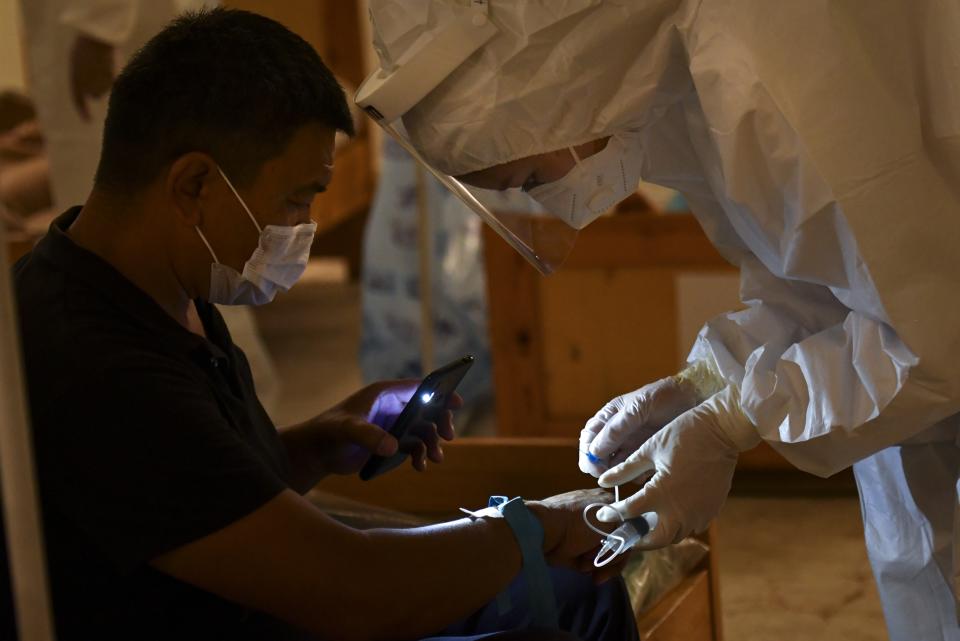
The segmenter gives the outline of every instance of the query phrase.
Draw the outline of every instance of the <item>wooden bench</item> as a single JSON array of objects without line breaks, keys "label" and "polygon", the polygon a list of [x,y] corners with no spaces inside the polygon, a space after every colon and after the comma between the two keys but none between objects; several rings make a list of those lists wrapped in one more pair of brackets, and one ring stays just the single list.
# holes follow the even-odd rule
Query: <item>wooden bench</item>
[{"label": "wooden bench", "polygon": [[[352,477],[328,478],[317,488],[325,492],[379,507],[439,520],[459,518],[458,508],[483,506],[491,494],[506,494],[531,498],[540,498],[580,488],[595,487],[595,480],[579,472],[576,463],[577,444],[574,438],[471,438],[467,437],[445,445],[445,462],[441,465],[429,465],[427,472],[417,474],[408,465],[367,483]],[[705,559],[675,587],[636,617],[643,641],[722,641],[717,564],[713,546],[715,535],[711,528],[702,538],[711,548]]]}]

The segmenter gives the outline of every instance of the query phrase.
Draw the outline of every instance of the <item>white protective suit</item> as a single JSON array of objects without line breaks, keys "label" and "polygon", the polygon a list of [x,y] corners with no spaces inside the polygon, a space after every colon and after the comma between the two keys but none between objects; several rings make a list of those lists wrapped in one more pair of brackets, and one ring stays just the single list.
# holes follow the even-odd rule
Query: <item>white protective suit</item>
[{"label": "white protective suit", "polygon": [[[853,464],[860,486],[868,549],[880,589],[892,640],[960,640],[954,603],[960,564],[958,499],[960,378],[960,16],[956,0],[694,0],[491,2],[488,15],[501,31],[402,117],[410,138],[428,160],[453,176],[625,131],[641,130],[644,180],[681,190],[714,245],[742,271],[741,297],[748,309],[714,318],[701,331],[689,360],[709,359],[741,393],[743,411],[766,441],[800,469],[827,476]],[[467,2],[372,0],[371,13],[382,64],[425,42],[452,12],[466,10]]]},{"label": "white protective suit", "polygon": [[[77,35],[83,34],[114,46],[117,55],[116,72],[131,55],[179,13],[217,5],[217,0],[21,0],[28,56],[30,91],[36,105],[50,164],[50,180],[54,211],[62,211],[85,202],[90,193],[99,158],[108,96],[88,102],[90,120],[83,119],[77,111],[70,90],[70,53]],[[274,364],[259,334],[252,312],[244,307],[219,307],[235,341],[243,349],[249,360],[261,402],[270,411],[276,406],[280,392]]]}]

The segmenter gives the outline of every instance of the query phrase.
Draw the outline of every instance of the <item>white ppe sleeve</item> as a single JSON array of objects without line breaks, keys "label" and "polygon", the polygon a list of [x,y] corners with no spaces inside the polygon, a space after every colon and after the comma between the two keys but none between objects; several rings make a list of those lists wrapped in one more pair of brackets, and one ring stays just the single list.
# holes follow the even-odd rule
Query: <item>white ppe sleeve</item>
[{"label": "white ppe sleeve", "polygon": [[[742,20],[747,3],[703,3],[689,45],[690,71],[697,94],[688,99],[683,122],[696,163],[684,163],[704,177],[711,193],[691,202],[710,239],[742,269],[742,299],[749,309],[711,320],[701,333],[692,356],[713,355],[721,372],[740,387],[742,408],[762,437],[798,468],[820,475],[830,475],[882,449],[936,429],[955,430],[960,397],[960,85],[941,81],[946,65],[960,62],[960,47],[953,36],[960,19],[955,3],[924,3],[925,12],[909,11],[894,2],[875,3],[877,21],[858,11],[805,2],[792,19],[782,19],[782,7],[757,2],[749,8],[766,26],[761,30]],[[797,30],[795,20],[806,16],[818,25],[816,29]],[[919,43],[890,49],[891,42]]]},{"label": "white ppe sleeve", "polygon": [[61,24],[75,29],[83,34],[114,46],[119,46],[125,43],[133,34],[140,8],[140,0],[69,0],[64,6],[58,17]]},{"label": "white ppe sleeve", "polygon": [[881,449],[907,439],[956,411],[955,403],[936,395],[915,379],[919,361],[890,325],[841,304],[827,287],[776,278],[753,256],[741,260],[743,287],[741,294],[748,309],[717,316],[702,328],[688,360],[712,360],[725,378],[740,387],[742,409],[762,437],[799,469],[826,477]]}]

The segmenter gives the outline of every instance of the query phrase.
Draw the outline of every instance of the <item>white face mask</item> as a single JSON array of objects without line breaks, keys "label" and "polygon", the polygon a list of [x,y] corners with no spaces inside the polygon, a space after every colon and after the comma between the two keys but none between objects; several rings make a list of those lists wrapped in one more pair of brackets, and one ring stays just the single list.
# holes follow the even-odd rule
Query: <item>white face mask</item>
[{"label": "white face mask", "polygon": [[582,160],[571,146],[570,150],[576,162],[576,166],[560,179],[529,189],[529,195],[546,208],[548,212],[558,217],[575,229],[582,229],[636,191],[641,178],[642,148],[632,135],[614,134],[602,150]]},{"label": "white face mask", "polygon": [[261,228],[251,211],[222,170],[218,167],[219,172],[246,212],[260,234],[258,246],[244,266],[242,274],[231,267],[220,263],[210,244],[197,226],[197,232],[212,256],[210,288],[208,302],[227,305],[260,305],[272,301],[277,291],[288,291],[304,272],[308,261],[316,227],[314,222],[290,226],[279,226],[271,225]]}]

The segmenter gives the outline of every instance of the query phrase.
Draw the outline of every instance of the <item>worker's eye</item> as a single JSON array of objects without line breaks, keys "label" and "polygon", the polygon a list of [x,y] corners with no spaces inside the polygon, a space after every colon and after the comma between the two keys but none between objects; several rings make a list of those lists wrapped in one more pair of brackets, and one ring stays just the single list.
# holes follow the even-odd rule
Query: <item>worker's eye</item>
[{"label": "worker's eye", "polygon": [[538,181],[533,174],[527,178],[521,186],[521,190],[526,193],[544,183]]}]

